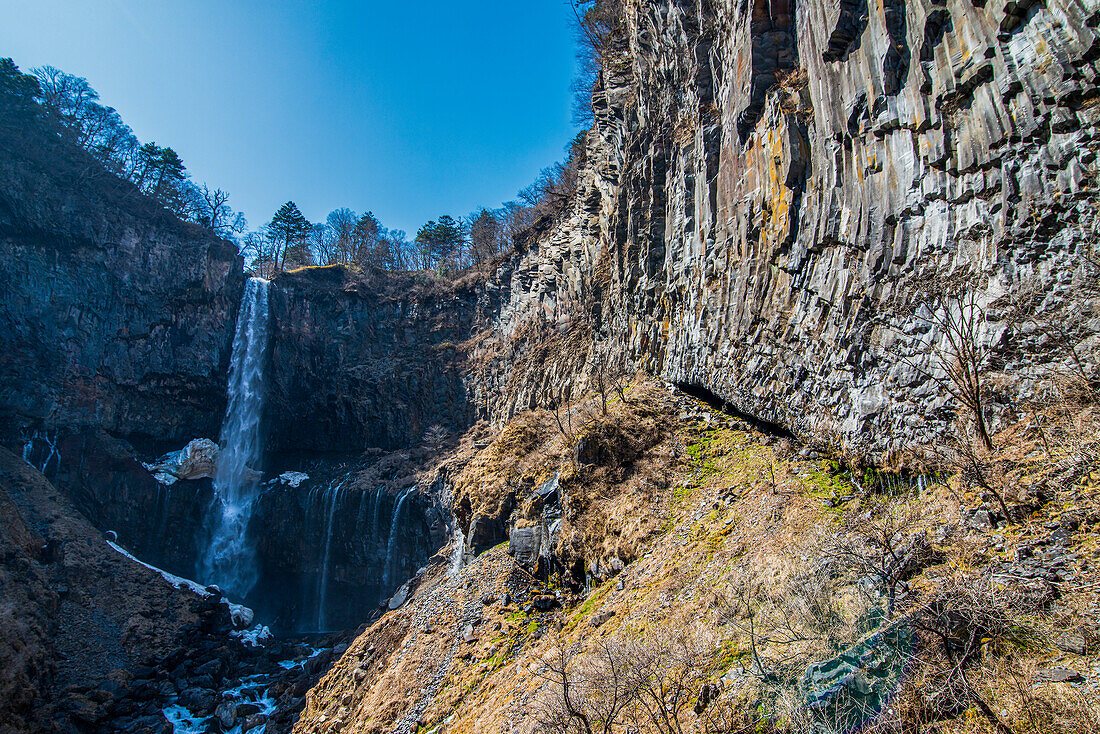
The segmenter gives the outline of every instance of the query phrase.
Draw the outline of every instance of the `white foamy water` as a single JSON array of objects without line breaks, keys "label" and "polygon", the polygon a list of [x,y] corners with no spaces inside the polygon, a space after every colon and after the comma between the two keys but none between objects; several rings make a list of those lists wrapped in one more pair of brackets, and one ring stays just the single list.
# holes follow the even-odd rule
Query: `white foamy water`
[{"label": "white foamy water", "polygon": [[228,389],[228,404],[214,476],[214,499],[208,523],[209,542],[202,556],[202,577],[208,583],[216,584],[228,593],[242,599],[254,587],[258,576],[255,553],[246,533],[255,500],[258,495],[260,474],[257,469],[262,453],[260,430],[264,396],[264,360],[269,337],[268,280],[253,278],[247,282],[238,317],[232,352]]}]

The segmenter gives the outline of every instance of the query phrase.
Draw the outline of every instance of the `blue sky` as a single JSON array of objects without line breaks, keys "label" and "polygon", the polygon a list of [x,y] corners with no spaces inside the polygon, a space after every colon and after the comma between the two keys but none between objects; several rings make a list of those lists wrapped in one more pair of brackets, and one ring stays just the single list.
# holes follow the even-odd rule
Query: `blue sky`
[{"label": "blue sky", "polygon": [[575,133],[569,107],[575,47],[566,0],[388,2],[337,0],[0,0],[0,56],[11,56],[23,70],[46,63],[88,79],[105,103],[115,107],[141,140],[175,147],[196,180],[229,190],[233,207],[244,211],[252,227],[265,223],[284,200],[294,200],[310,220],[321,221],[330,210],[344,205],[360,212],[372,210],[384,225],[413,233],[420,224],[441,214],[464,215],[481,205],[497,206],[533,180],[541,168],[563,157],[565,146]]}]

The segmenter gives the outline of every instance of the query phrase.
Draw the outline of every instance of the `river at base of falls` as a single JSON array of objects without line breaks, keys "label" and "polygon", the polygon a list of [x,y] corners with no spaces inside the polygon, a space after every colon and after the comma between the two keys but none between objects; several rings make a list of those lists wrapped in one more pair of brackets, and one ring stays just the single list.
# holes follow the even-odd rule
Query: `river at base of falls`
[{"label": "river at base of falls", "polygon": [[[279,710],[277,700],[272,691],[272,685],[296,670],[304,673],[310,660],[322,653],[325,649],[303,644],[304,653],[294,658],[277,661],[271,671],[247,675],[232,681],[235,685],[219,690],[219,706],[232,707],[234,722],[227,728],[219,724],[216,730],[228,734],[266,734],[270,718]],[[214,719],[218,718],[218,712],[205,716],[195,713],[184,705],[176,698],[162,709],[163,714],[172,726],[174,734],[208,734]],[[263,718],[263,723],[244,729],[250,717]],[[264,645],[262,636],[257,634],[253,638],[259,638],[248,643],[258,648]],[[242,706],[246,708],[245,713],[238,714]],[[243,637],[248,638],[248,632]]]}]

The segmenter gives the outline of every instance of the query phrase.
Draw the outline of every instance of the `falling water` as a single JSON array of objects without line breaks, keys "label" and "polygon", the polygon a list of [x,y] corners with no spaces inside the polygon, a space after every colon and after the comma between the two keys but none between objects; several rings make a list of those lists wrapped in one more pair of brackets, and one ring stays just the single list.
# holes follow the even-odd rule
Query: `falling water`
[{"label": "falling water", "polygon": [[400,496],[398,501],[395,505],[392,517],[383,574],[382,589],[383,594],[389,593],[392,574],[392,570],[391,566],[395,544],[403,506],[407,497],[408,497],[416,487],[414,486],[405,490]]},{"label": "falling water", "polygon": [[333,523],[339,501],[341,491],[351,478],[351,473],[339,479],[333,480],[322,499],[327,501],[327,508],[324,535],[324,550],[317,597],[318,598],[316,620],[317,631],[327,631],[327,620],[325,614],[332,540]]},{"label": "falling water", "polygon": [[372,529],[371,533],[372,537],[377,537],[380,526],[381,503],[383,492],[383,487],[379,486],[374,493],[373,510]]},{"label": "falling water", "polygon": [[202,555],[201,577],[209,583],[216,583],[229,593],[241,598],[251,590],[257,579],[255,552],[247,538],[246,532],[259,485],[260,473],[255,468],[261,457],[260,426],[263,404],[263,363],[269,337],[268,281],[253,277],[247,283],[242,299],[232,351],[228,390],[228,403],[213,482],[214,498],[208,523],[210,540]]},{"label": "falling water", "polygon": [[460,527],[456,523],[454,529],[454,533],[450,568],[449,575],[454,576],[461,572],[465,562],[466,540],[465,535]]}]

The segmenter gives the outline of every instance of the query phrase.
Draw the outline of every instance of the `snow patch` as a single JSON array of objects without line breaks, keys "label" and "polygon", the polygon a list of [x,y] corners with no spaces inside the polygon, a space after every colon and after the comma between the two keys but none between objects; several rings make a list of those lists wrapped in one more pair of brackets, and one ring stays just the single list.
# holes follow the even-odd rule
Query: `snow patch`
[{"label": "snow patch", "polygon": [[204,437],[189,442],[181,449],[164,455],[154,462],[141,464],[163,485],[170,485],[178,479],[192,479],[209,478],[213,476],[218,450],[217,443]]},{"label": "snow patch", "polygon": [[163,472],[156,472],[153,476],[157,482],[165,486],[172,486],[178,479],[177,477],[169,473]]},{"label": "snow patch", "polygon": [[186,588],[201,596],[210,596],[204,587],[193,581],[175,575],[144,562],[140,560],[114,542],[107,540],[108,545],[120,554],[144,567],[154,571],[161,575],[169,584],[178,589]]},{"label": "snow patch", "polygon": [[293,488],[298,488],[302,482],[309,479],[309,475],[303,472],[292,471],[290,472],[285,472],[278,477],[279,482]]},{"label": "snow patch", "polygon": [[[161,575],[169,584],[178,589],[187,589],[202,597],[208,597],[212,594],[204,587],[196,582],[170,573],[152,565],[142,561],[111,540],[106,540],[107,544],[120,554],[140,565]],[[231,602],[223,597],[221,602],[228,606],[234,626],[240,628],[245,628],[251,625],[255,615],[251,609],[243,605]]]},{"label": "snow patch", "polygon": [[253,627],[248,629],[235,631],[230,634],[237,637],[244,643],[252,647],[263,647],[266,643],[274,638],[267,625],[258,624]]}]

